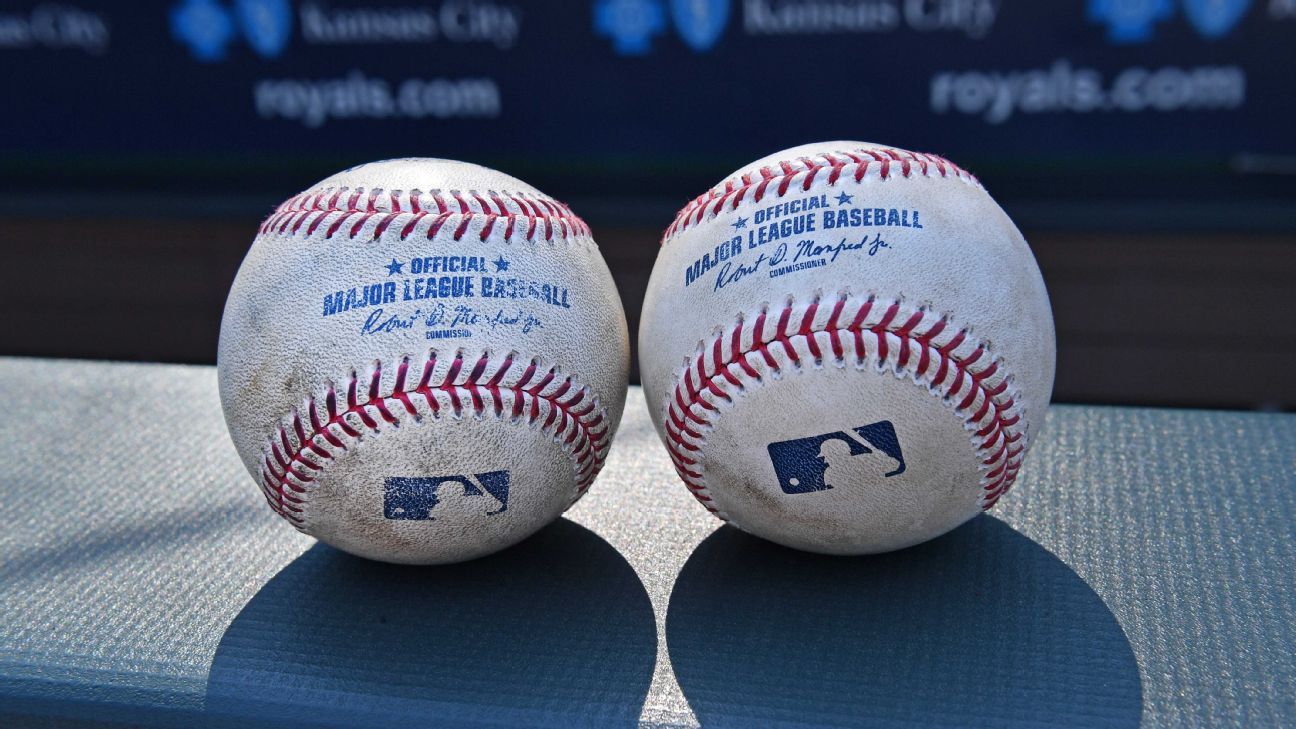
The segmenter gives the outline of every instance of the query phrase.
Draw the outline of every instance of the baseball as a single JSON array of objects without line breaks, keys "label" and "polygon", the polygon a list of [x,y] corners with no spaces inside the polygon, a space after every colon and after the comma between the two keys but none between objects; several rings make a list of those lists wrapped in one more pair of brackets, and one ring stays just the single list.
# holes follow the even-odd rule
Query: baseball
[{"label": "baseball", "polygon": [[623,409],[628,373],[628,331],[616,288],[586,224],[565,206],[513,177],[477,165],[437,159],[400,159],[366,164],[336,174],[284,203],[264,222],[237,274],[223,313],[218,356],[219,388],[226,421],[236,449],[273,510],[298,530],[351,553],[388,562],[430,564],[468,560],[513,545],[555,519],[585,493],[602,467]]},{"label": "baseball", "polygon": [[1021,234],[974,176],[941,157],[868,143],[839,141],[794,147],[754,162],[684,207],[664,236],[645,300],[640,335],[641,374],[654,422],[682,480],[704,508],[734,526],[789,547],[830,554],[865,554],[899,549],[939,536],[994,505],[1014,484],[1030,444],[1043,423],[1055,372],[1054,330],[1048,298],[1037,264]]}]

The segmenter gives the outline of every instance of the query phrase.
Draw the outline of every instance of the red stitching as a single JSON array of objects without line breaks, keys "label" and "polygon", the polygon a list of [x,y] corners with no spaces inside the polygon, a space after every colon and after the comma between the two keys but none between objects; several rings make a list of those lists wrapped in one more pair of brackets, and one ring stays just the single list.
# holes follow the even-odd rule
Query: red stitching
[{"label": "red stitching", "polygon": [[[487,353],[479,356],[460,383],[466,362],[462,354],[456,354],[440,380],[432,379],[438,363],[436,351],[429,352],[417,384],[409,388],[410,358],[403,358],[397,368],[391,394],[381,396],[382,364],[376,361],[365,385],[353,371],[341,395],[346,401],[340,404],[338,389],[329,382],[321,402],[312,397],[305,402],[308,424],[296,408],[267,442],[261,473],[262,492],[272,509],[300,529],[303,525],[303,506],[310,488],[328,463],[348,448],[347,440],[358,440],[364,432],[379,433],[382,421],[398,428],[402,411],[417,421],[422,420],[415,402],[423,402],[435,419],[447,408],[456,418],[468,411],[479,416],[488,412],[497,417],[507,416],[533,425],[548,411],[540,428],[561,443],[573,457],[577,489],[575,499],[584,494],[602,467],[610,442],[607,438],[606,414],[595,395],[553,367],[543,368],[534,358],[523,367],[512,353],[495,363]],[[516,380],[508,384],[505,379],[520,370]]]},{"label": "red stitching", "polygon": [[869,361],[909,377],[949,403],[971,433],[983,473],[981,507],[988,510],[1014,484],[1027,448],[1023,414],[1002,364],[964,330],[953,326],[948,317],[893,301],[842,295],[829,307],[817,298],[799,311],[792,299],[778,312],[762,309],[752,318],[742,317],[727,331],[715,334],[677,376],[675,387],[663,410],[668,449],[678,474],[703,506],[724,520],[728,517],[714,506],[699,464],[706,434],[722,409],[753,382],[762,383],[766,376],[779,376],[785,368],[801,369],[809,358],[818,368],[830,353],[837,366],[845,366],[848,353],[853,353],[858,367]]},{"label": "red stitching", "polygon": [[688,203],[678,214],[663,236],[662,243],[680,232],[701,222],[705,217],[718,215],[726,207],[735,211],[750,190],[752,202],[761,202],[773,184],[775,197],[784,197],[797,176],[805,175],[799,190],[808,191],[819,174],[827,172],[827,184],[834,187],[843,174],[847,174],[859,184],[871,169],[876,169],[880,178],[886,181],[895,175],[894,163],[898,161],[901,177],[923,176],[956,177],[972,184],[981,185],[976,177],[949,161],[936,155],[893,148],[863,148],[849,151],[837,151],[775,163],[726,181]]},{"label": "red stitching", "polygon": [[564,239],[590,235],[590,228],[565,205],[552,200],[520,193],[461,191],[408,191],[341,187],[303,193],[288,199],[261,224],[260,233],[296,234],[306,225],[305,236],[311,236],[332,215],[324,236],[330,239],[340,232],[350,239],[358,239],[371,221],[377,221],[368,237],[375,241],[388,229],[398,230],[401,241],[407,238],[426,220],[426,237],[431,240],[448,224],[454,241],[461,241],[476,222],[480,222],[478,239],[486,241],[498,223],[503,226],[505,239],[511,239],[519,230],[527,241],[535,241],[538,236],[550,242],[556,235]]}]

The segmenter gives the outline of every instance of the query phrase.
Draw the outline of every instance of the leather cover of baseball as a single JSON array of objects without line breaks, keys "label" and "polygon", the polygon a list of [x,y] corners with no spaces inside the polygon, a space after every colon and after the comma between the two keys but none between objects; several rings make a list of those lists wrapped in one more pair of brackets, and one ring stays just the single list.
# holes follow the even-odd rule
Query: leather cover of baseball
[{"label": "leather cover of baseball", "polygon": [[640,372],[654,422],[686,487],[709,511],[739,528],[787,546],[829,554],[865,554],[899,549],[941,535],[993,505],[1015,483],[1025,454],[1044,421],[1055,369],[1054,329],[1048,297],[1036,262],[1018,229],[972,175],[940,157],[863,142],[838,141],[791,148],[754,162],[685,207],[665,234],[648,289],[640,332]]},{"label": "leather cover of baseball", "polygon": [[602,466],[621,415],[627,390],[628,338],[625,317],[613,280],[586,225],[565,206],[517,179],[481,166],[438,159],[401,159],[366,164],[338,173],[283,204],[263,225],[241,267],[226,302],[218,353],[219,388],[227,424],[237,451],[274,511],[304,533],[359,556],[399,563],[446,563],[471,559],[512,545],[549,523],[583,495]]}]

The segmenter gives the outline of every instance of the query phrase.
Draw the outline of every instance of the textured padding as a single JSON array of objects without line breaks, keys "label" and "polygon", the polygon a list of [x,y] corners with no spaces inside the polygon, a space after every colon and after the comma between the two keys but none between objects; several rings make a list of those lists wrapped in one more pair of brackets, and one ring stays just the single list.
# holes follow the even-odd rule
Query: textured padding
[{"label": "textured padding", "polygon": [[408,726],[453,725],[741,726],[789,724],[908,726],[1289,726],[1296,722],[1296,576],[1296,416],[1061,406],[1053,408],[1012,497],[994,512],[926,544],[880,557],[830,558],[795,552],[749,537],[708,517],[681,488],[636,387],[598,488],[555,524],[515,548],[478,561],[433,569],[360,561],[284,527],[252,488],[224,429],[212,368],[0,359],[0,395],[11,408],[0,431],[0,726]]}]

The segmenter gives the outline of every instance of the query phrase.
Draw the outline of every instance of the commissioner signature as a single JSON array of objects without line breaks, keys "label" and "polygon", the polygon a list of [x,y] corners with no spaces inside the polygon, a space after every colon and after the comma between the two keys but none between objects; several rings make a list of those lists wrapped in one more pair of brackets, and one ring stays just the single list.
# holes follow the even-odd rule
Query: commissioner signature
[{"label": "commissioner signature", "polygon": [[427,328],[442,328],[455,329],[467,327],[489,326],[492,330],[503,327],[520,329],[524,334],[544,327],[540,319],[519,309],[502,309],[484,312],[464,304],[450,306],[439,303],[426,313],[421,308],[407,314],[388,314],[381,308],[373,309],[360,328],[361,336],[375,335],[413,329],[420,324]]},{"label": "commissioner signature", "polygon": [[[729,260],[719,268],[713,291],[717,291],[761,271],[762,267],[768,270],[771,277],[802,268],[814,267],[834,262],[843,254],[863,252],[871,257],[875,256],[883,249],[888,249],[892,247],[878,232],[866,237],[857,242],[850,242],[845,238],[835,244],[821,244],[811,240],[802,240],[796,243],[789,260],[789,244],[785,242],[779,244],[772,253],[762,253],[756,258],[748,262]],[[785,268],[796,265],[796,269]]]},{"label": "commissioner signature", "polygon": [[828,262],[834,262],[844,252],[851,252],[866,250],[870,257],[874,256],[883,248],[890,248],[889,244],[882,239],[880,233],[875,233],[872,239],[866,237],[857,243],[848,243],[845,238],[835,245],[826,245],[818,244],[811,240],[803,240],[797,243],[797,251],[791,262],[796,263],[811,257],[828,257]]}]

